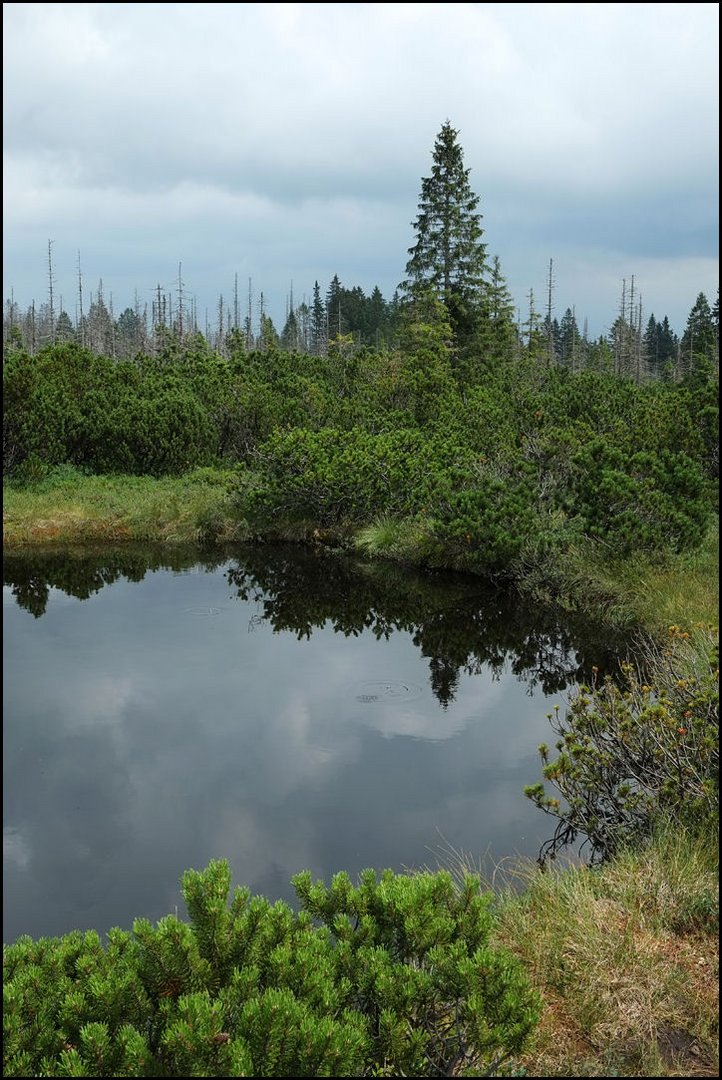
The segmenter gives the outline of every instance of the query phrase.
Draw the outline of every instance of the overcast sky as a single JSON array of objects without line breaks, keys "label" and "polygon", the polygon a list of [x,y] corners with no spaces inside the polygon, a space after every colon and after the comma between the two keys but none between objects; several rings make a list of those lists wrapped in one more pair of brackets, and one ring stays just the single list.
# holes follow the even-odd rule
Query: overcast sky
[{"label": "overcast sky", "polygon": [[549,260],[554,260],[556,316],[572,306],[593,337],[607,331],[618,309],[622,280],[633,275],[647,316],[667,316],[680,333],[700,290],[713,302],[718,286],[718,4],[52,4],[4,3],[4,300],[12,294],[22,308],[47,299],[48,241],[52,239],[56,297],[75,318],[79,252],[86,302],[100,281],[117,314],[138,297],[149,304],[155,284],[176,289],[179,263],[187,296],[195,296],[199,321],[214,320],[218,295],[231,302],[237,273],[244,315],[250,276],[256,306],[260,291],[280,331],[292,283],[295,301],[310,297],[316,278],[323,292],[336,272],[345,286],[379,287],[388,299],[403,278],[422,179],[430,173],[435,136],[447,118],[457,130],[472,188],[479,196],[488,253],[498,255],[516,305],[526,312],[530,288],[544,311]]}]

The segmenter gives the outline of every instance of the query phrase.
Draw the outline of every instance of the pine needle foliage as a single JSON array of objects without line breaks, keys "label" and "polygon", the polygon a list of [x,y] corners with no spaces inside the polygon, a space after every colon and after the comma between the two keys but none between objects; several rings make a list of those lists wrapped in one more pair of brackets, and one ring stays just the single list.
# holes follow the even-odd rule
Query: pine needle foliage
[{"label": "pine needle foliage", "polygon": [[113,928],[104,944],[95,932],[34,940],[26,936],[4,949],[4,1076],[230,1076],[491,1075],[522,1050],[539,1016],[539,1003],[517,961],[506,950],[490,947],[491,897],[481,892],[478,878],[468,876],[459,887],[447,872],[401,875],[364,871],[355,887],[346,874],[337,874],[329,887],[303,872],[294,879],[301,911],[237,888],[229,904],[231,873],[227,861],[214,861],[203,871],[188,870],[182,882],[190,923],[169,915],[153,926],[145,919],[135,920],[132,933]]},{"label": "pine needle foliage", "polygon": [[621,685],[609,676],[578,688],[564,717],[548,715],[557,736],[557,757],[550,761],[547,745],[539,746],[544,779],[556,788],[562,799],[548,795],[543,782],[527,787],[524,792],[538,807],[558,820],[554,836],[541,851],[542,862],[582,833],[591,845],[593,861],[603,860],[628,845],[647,838],[661,820],[685,822],[688,826],[707,828],[717,820],[719,807],[719,685],[718,631],[711,627],[698,626],[690,632],[671,624],[664,648],[650,644],[641,670],[628,663],[623,664]]}]

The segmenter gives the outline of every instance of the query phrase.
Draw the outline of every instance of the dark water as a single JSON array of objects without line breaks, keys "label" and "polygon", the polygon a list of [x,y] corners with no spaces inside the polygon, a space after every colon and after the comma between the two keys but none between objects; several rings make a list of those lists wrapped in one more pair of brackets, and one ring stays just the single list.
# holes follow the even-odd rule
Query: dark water
[{"label": "dark water", "polygon": [[98,552],[75,550],[39,556],[6,556],[4,566],[4,941],[131,924],[138,915],[154,919],[183,906],[179,885],[182,870],[225,856],[237,883],[273,898],[294,899],[290,876],[304,868],[325,879],[340,869],[435,867],[461,852],[492,861],[517,853],[535,856],[554,825],[522,795],[523,785],[539,780],[537,744],[551,737],[546,715],[593,663],[604,669],[614,660],[589,627],[566,624],[467,577],[416,573],[294,548],[243,549],[217,555],[136,547]]}]

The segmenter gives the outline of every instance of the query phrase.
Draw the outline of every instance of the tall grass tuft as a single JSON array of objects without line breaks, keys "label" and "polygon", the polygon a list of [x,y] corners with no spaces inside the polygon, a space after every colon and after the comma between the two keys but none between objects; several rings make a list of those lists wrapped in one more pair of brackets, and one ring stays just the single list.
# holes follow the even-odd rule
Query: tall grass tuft
[{"label": "tall grass tuft", "polygon": [[494,940],[515,952],[543,1000],[542,1017],[529,1050],[516,1063],[515,1076],[717,1076],[718,1072],[718,1012],[719,852],[716,832],[693,831],[670,823],[660,824],[644,847],[627,848],[599,867],[591,868],[568,858],[543,870],[530,859],[506,859],[491,871],[486,859],[478,860],[445,844],[436,857],[458,880],[485,867],[485,883],[495,891],[497,920]]}]

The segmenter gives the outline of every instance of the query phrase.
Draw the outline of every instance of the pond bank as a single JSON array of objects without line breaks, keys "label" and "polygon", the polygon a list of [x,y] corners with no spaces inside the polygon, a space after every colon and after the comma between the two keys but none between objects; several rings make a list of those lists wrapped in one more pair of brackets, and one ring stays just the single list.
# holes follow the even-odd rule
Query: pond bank
[{"label": "pond bank", "polygon": [[[180,477],[86,476],[73,469],[60,469],[33,485],[21,488],[4,487],[3,541],[6,548],[62,543],[146,541],[169,543],[224,543],[267,539],[251,532],[235,505],[241,476],[234,470],[196,469]],[[713,525],[698,549],[657,562],[643,557],[616,561],[595,544],[575,548],[554,561],[521,561],[510,569],[510,577],[518,589],[543,604],[590,614],[612,627],[636,627],[656,634],[671,624],[716,623],[719,603],[718,577],[719,555],[718,524]],[[424,561],[415,548],[413,532],[402,523],[380,523],[340,534],[322,533],[310,523],[277,526],[271,539],[319,543],[419,566]]]}]

